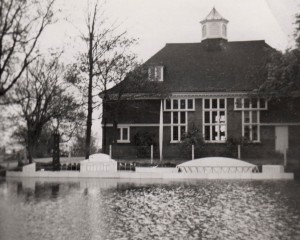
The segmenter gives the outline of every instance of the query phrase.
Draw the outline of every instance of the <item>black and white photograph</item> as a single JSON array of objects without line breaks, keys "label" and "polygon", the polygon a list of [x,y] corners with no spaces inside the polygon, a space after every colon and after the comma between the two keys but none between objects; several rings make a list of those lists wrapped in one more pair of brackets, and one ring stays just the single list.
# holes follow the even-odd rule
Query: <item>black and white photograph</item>
[{"label": "black and white photograph", "polygon": [[206,239],[235,240],[300,240],[300,0],[0,0],[0,240],[170,240]]}]

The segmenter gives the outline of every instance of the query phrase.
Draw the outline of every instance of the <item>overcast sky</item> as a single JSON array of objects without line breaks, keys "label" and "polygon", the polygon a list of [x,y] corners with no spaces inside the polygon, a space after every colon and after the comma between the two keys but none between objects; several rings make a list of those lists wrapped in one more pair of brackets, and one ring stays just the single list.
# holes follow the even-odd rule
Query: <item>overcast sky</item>
[{"label": "overcast sky", "polygon": [[[228,41],[257,40],[264,40],[271,46],[280,50],[284,50],[293,45],[292,36],[294,28],[293,24],[295,15],[299,10],[300,0],[106,0],[105,9],[105,13],[110,22],[115,22],[120,25],[120,31],[126,30],[129,36],[134,37],[139,39],[139,45],[134,49],[140,59],[145,61],[168,43],[181,42],[201,42],[201,28],[199,22],[207,16],[214,6],[221,15],[229,21],[228,28]],[[84,32],[87,7],[87,0],[57,0],[56,5],[60,10],[57,23],[49,27],[41,39],[41,45],[43,49],[52,48],[65,49],[64,60],[67,64],[70,62],[77,51],[84,48],[78,41],[79,30]],[[100,120],[93,122],[93,131],[97,133],[99,140],[101,143]]]},{"label": "overcast sky", "polygon": [[[300,0],[106,0],[105,8],[105,12],[110,21],[120,23],[120,30],[127,30],[129,36],[139,38],[139,46],[134,49],[141,60],[146,60],[154,54],[167,43],[182,42],[200,42],[201,38],[201,30],[199,22],[205,18],[214,6],[224,18],[229,19],[228,30],[228,41],[257,40],[265,40],[271,46],[280,50],[284,50],[292,45],[292,38],[294,17],[299,8]],[[78,29],[84,30],[84,23],[86,15],[87,4],[88,0],[57,0],[56,6],[61,9],[60,11],[57,23],[49,27],[43,36],[42,41],[43,48],[54,47],[64,47],[67,56],[72,56],[76,51],[79,46],[75,44],[76,38],[79,34]]]}]

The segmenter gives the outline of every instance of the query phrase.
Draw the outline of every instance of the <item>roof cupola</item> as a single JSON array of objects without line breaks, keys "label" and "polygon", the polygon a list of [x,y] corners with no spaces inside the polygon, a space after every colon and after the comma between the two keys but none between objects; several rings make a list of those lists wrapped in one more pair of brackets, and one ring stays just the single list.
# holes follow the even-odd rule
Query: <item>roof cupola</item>
[{"label": "roof cupola", "polygon": [[202,40],[209,39],[218,39],[222,38],[227,40],[227,24],[229,21],[224,18],[219,14],[215,8],[213,8],[206,18],[200,22],[202,26]]}]

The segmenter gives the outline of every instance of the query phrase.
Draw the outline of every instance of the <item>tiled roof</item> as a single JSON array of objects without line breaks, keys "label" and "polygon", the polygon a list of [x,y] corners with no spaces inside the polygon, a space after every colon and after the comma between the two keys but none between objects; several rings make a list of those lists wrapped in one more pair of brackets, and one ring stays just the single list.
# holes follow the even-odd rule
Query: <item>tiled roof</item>
[{"label": "tiled roof", "polygon": [[[164,65],[164,80],[162,84],[168,91],[175,92],[227,92],[250,91],[258,88],[258,87],[265,77],[258,74],[266,64],[268,54],[272,48],[263,41],[249,41],[231,42],[221,39],[211,39],[205,40],[200,43],[176,43],[168,44],[147,61],[143,64],[145,68],[152,65]],[[111,92],[117,91],[118,87],[114,87]],[[143,92],[148,92],[146,88]]]},{"label": "tiled roof", "polygon": [[226,42],[226,40],[214,39],[205,40],[200,43],[174,44],[168,44],[161,50],[146,62],[145,65],[151,65],[160,64],[165,66],[164,82],[171,91],[245,91],[252,90],[258,87],[257,82],[261,80],[257,78],[257,74],[266,63],[267,53],[272,48],[263,41]]}]

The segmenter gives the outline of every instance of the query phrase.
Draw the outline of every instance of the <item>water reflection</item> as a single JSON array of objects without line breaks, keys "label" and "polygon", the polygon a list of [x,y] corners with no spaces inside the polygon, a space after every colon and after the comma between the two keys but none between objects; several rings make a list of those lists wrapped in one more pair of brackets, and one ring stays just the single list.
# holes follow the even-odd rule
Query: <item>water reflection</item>
[{"label": "water reflection", "polygon": [[300,183],[291,181],[223,181],[219,180],[203,181],[180,181],[142,180],[132,181],[108,179],[89,179],[77,181],[68,179],[60,180],[25,179],[21,181],[14,180],[0,181],[0,239],[300,239]]}]

